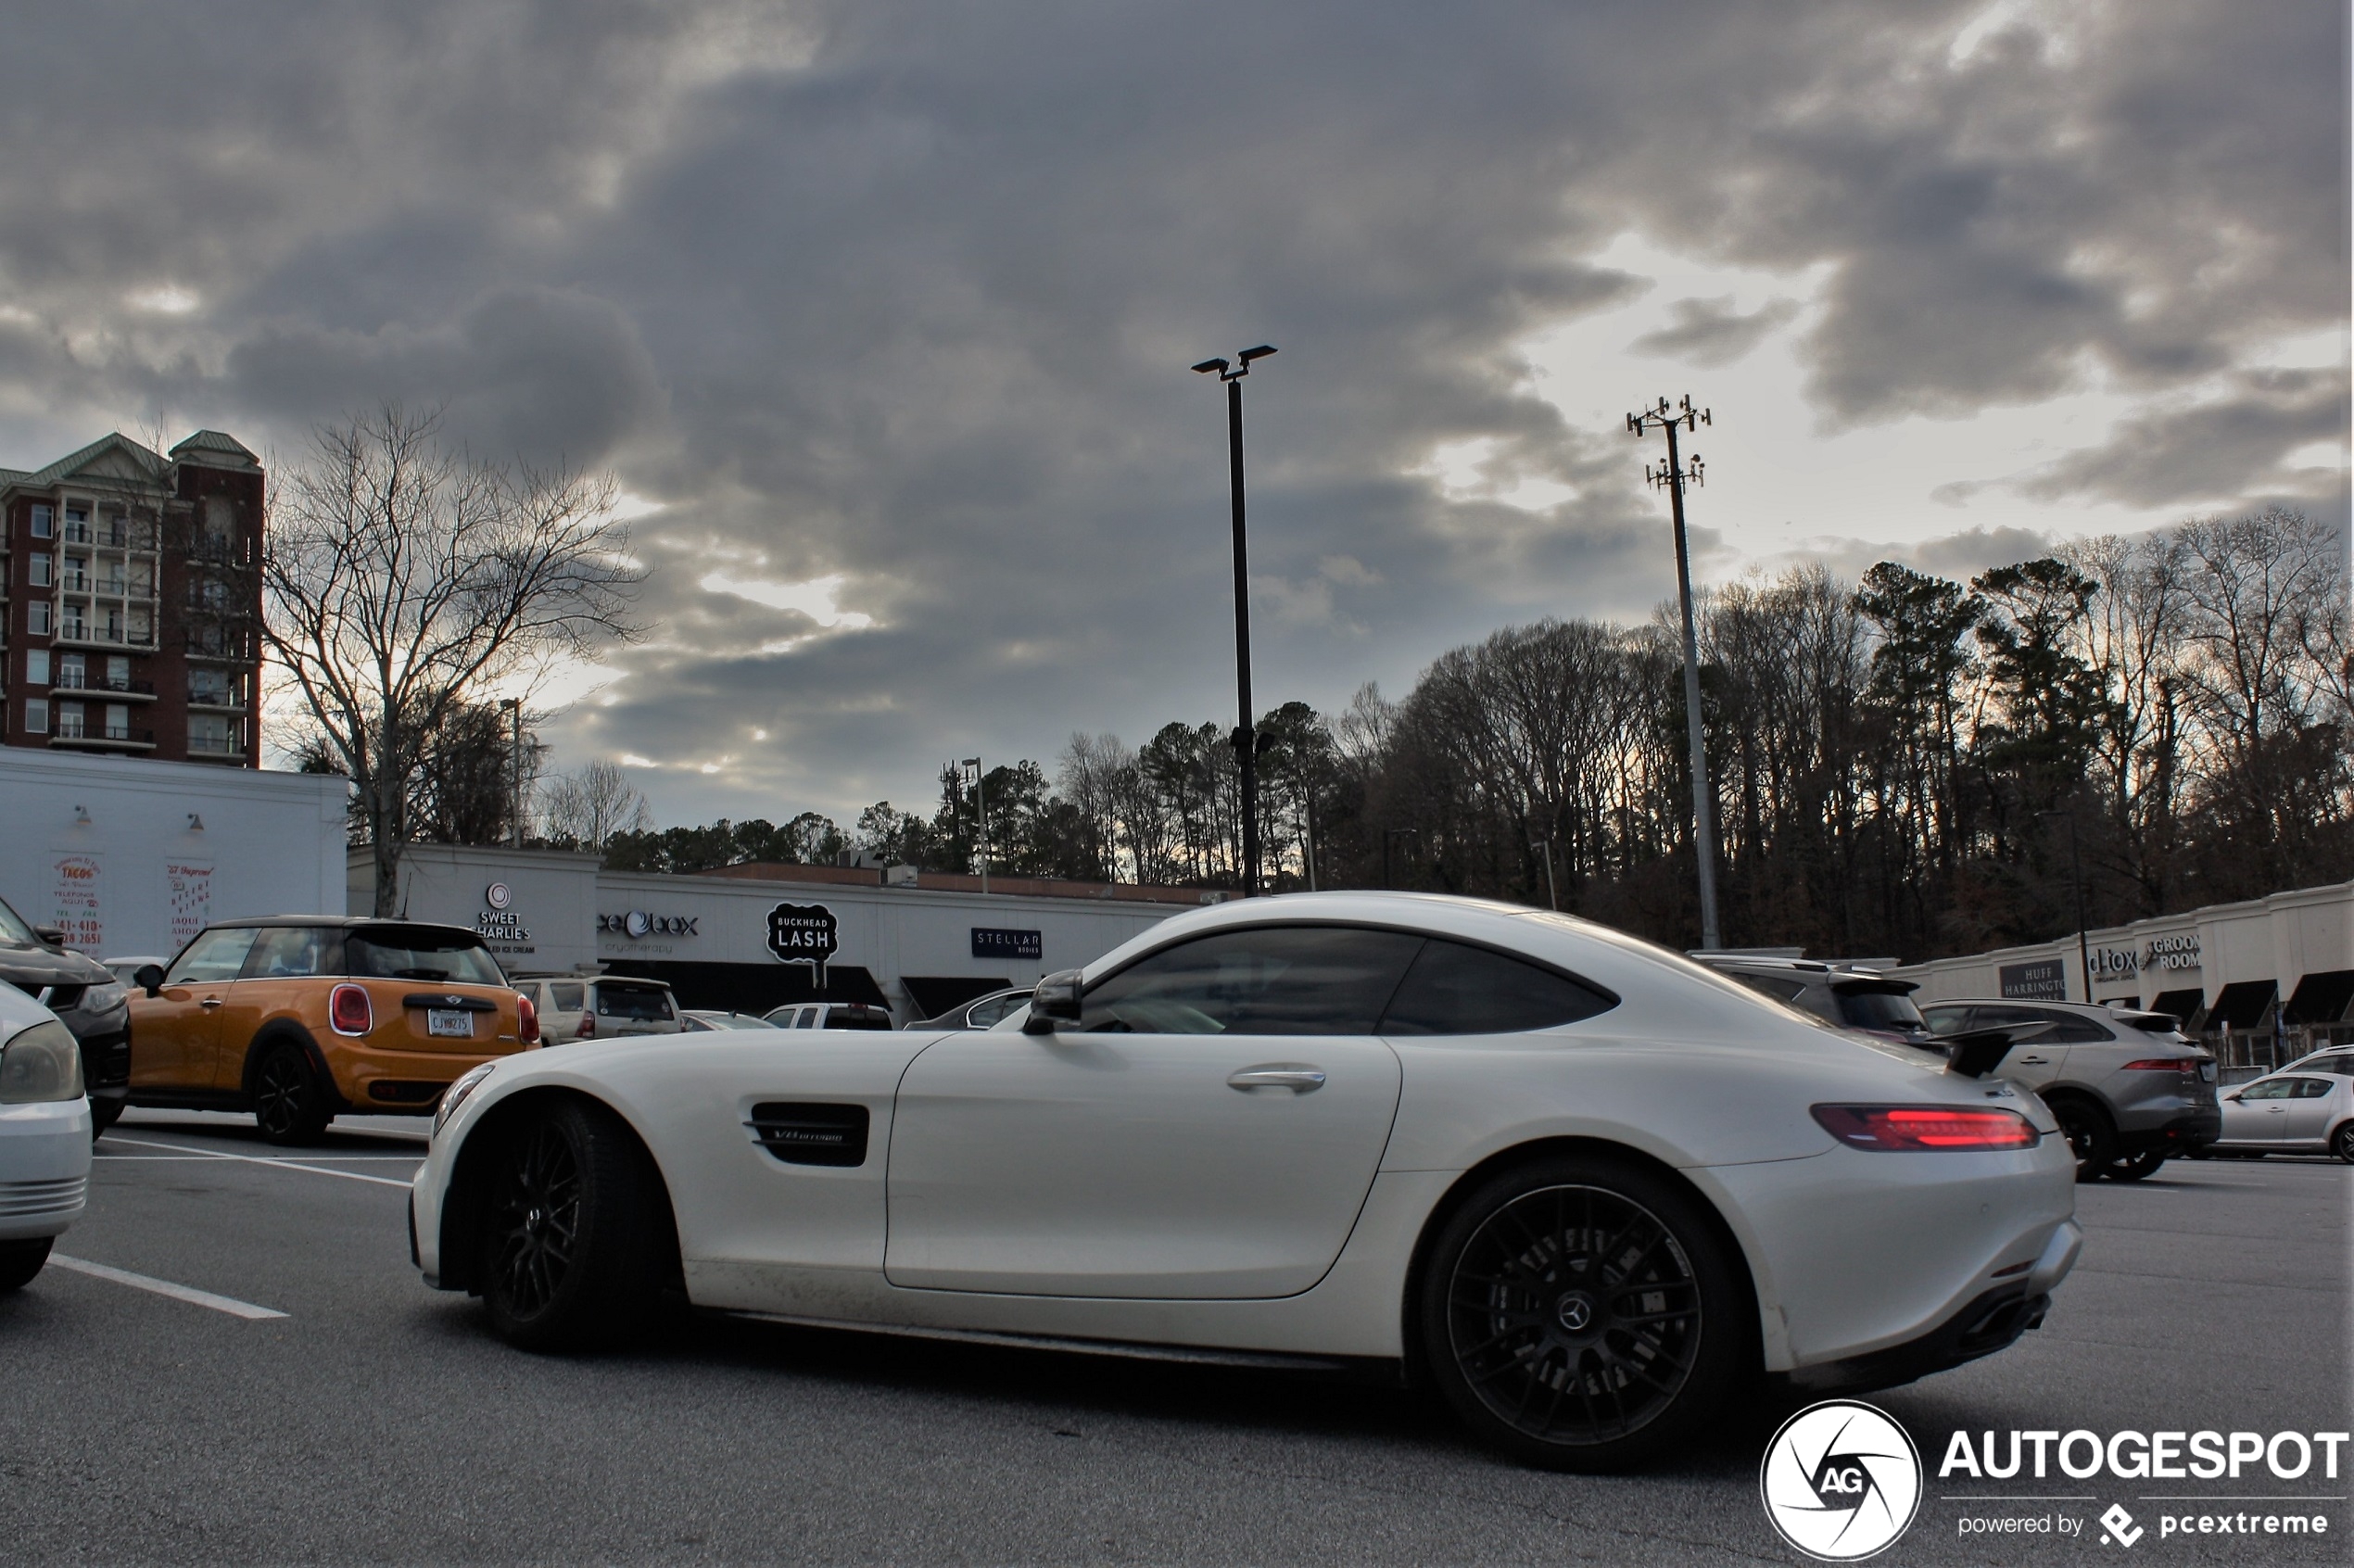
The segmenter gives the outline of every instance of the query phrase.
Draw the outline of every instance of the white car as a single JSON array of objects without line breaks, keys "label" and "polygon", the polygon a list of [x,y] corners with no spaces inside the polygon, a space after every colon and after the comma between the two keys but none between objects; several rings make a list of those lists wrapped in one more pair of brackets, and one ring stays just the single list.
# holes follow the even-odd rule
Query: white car
[{"label": "white car", "polygon": [[2221,1100],[2222,1133],[2212,1146],[2216,1152],[2252,1155],[2270,1153],[2327,1153],[2348,1163],[2354,1163],[2354,1077],[2326,1070],[2285,1070],[2262,1077],[2223,1094]]},{"label": "white car", "polygon": [[1353,891],[1239,901],[1172,917],[1082,970],[1046,977],[1030,1008],[984,1031],[871,1033],[727,1031],[503,1057],[452,1084],[411,1195],[415,1258],[429,1284],[481,1294],[493,1328],[522,1347],[588,1347],[627,1335],[670,1285],[698,1306],[805,1322],[1290,1365],[1378,1360],[1434,1382],[1481,1436],[1536,1463],[1587,1470],[1629,1465],[1690,1440],[1759,1372],[1810,1388],[1886,1386],[2000,1349],[2038,1322],[2079,1251],[2072,1152],[2031,1092],[1945,1069],[1920,1053],[1832,1028],[1662,948],[1570,917],[1457,898]]},{"label": "white car", "polygon": [[93,1123],[82,1077],[80,1048],[72,1033],[46,1006],[10,986],[0,984],[0,1291],[19,1289],[37,1275],[46,1261],[55,1237],[68,1229],[83,1212],[92,1157]]}]

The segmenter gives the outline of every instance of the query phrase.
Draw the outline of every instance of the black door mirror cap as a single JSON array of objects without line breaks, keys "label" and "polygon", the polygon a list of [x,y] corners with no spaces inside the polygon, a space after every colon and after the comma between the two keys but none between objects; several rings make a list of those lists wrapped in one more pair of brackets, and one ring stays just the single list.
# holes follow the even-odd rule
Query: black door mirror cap
[{"label": "black door mirror cap", "polygon": [[1058,1023],[1077,1023],[1082,1015],[1083,970],[1069,969],[1044,976],[1035,989],[1022,1027],[1025,1033],[1041,1034],[1053,1032]]},{"label": "black door mirror cap", "polygon": [[163,968],[158,965],[148,964],[141,966],[133,973],[133,982],[150,999],[159,995],[165,976]]}]

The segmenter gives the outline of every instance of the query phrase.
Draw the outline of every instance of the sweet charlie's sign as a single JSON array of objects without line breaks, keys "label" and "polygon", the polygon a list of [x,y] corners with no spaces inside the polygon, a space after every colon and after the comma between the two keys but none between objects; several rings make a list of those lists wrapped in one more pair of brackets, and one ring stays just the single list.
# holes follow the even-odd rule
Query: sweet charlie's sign
[{"label": "sweet charlie's sign", "polygon": [[838,951],[838,923],[835,915],[825,905],[780,903],[768,911],[766,944],[773,955],[781,962],[812,965],[814,988],[823,991],[826,966]]}]

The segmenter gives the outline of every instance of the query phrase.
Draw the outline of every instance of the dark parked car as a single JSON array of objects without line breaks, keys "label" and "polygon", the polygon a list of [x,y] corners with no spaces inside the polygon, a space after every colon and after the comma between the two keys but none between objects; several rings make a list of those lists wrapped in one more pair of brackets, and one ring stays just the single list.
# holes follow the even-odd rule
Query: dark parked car
[{"label": "dark parked car", "polygon": [[1027,1006],[1034,991],[1032,987],[1019,987],[993,992],[961,1004],[931,1018],[909,1022],[904,1028],[910,1031],[956,1031],[989,1029],[1009,1015]]},{"label": "dark parked car", "polygon": [[95,958],[64,948],[62,933],[30,924],[0,899],[0,979],[43,1002],[62,1020],[78,1043],[95,1132],[103,1132],[121,1113],[128,1091],[131,1055],[128,988]]}]

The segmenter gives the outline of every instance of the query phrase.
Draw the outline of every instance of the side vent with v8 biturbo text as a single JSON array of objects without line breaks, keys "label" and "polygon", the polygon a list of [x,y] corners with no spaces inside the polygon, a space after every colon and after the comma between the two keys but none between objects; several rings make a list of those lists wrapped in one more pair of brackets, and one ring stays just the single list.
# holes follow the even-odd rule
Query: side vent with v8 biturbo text
[{"label": "side vent with v8 biturbo text", "polygon": [[762,1146],[781,1162],[804,1165],[854,1168],[863,1164],[867,1149],[869,1115],[865,1106],[789,1102],[767,1102],[755,1105],[746,1125]]}]

